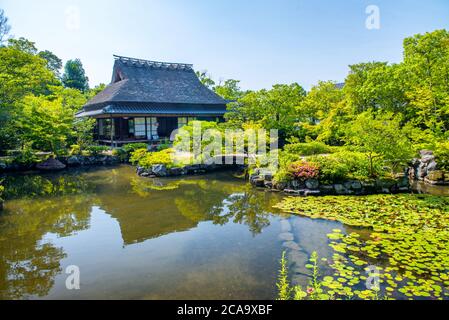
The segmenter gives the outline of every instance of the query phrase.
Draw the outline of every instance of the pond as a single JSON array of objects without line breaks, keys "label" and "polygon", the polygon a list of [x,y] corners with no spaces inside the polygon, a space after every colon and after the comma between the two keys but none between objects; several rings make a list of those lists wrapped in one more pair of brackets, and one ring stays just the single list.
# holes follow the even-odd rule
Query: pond
[{"label": "pond", "polygon": [[[256,190],[230,172],[177,179],[151,179],[138,177],[131,166],[110,167],[79,171],[67,171],[59,174],[9,175],[5,179],[7,203],[0,217],[0,299],[276,299],[276,278],[282,253],[291,242],[281,236],[291,229],[299,249],[293,258],[297,265],[305,265],[311,253],[317,251],[321,258],[331,256],[327,235],[337,228],[349,233],[352,229],[337,222],[317,220],[285,214],[272,207],[284,198],[280,194]],[[81,281],[79,290],[67,290],[66,283],[68,266],[79,267]],[[309,279],[305,270],[296,270],[296,283],[306,284]]]}]

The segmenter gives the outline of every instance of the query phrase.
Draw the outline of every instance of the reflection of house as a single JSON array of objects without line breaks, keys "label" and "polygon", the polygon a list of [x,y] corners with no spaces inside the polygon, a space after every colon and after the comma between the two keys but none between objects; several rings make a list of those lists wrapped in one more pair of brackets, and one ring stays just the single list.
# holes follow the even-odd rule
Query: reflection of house
[{"label": "reflection of house", "polygon": [[86,104],[76,117],[91,117],[97,119],[95,134],[97,140],[102,143],[121,145],[129,142],[158,140],[170,136],[173,131],[182,126],[192,119],[211,121],[222,121],[227,102],[202,84],[196,75],[191,65],[186,64],[157,62],[138,59],[115,56],[112,81],[106,88]]}]

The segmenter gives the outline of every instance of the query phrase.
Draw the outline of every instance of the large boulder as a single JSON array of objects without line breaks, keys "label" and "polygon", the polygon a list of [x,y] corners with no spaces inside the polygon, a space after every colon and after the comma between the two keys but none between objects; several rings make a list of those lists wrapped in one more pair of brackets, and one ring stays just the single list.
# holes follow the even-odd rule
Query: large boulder
[{"label": "large boulder", "polygon": [[316,190],[317,188],[318,190],[319,184],[318,180],[314,179],[309,179],[305,181],[305,185],[307,189]]},{"label": "large boulder", "polygon": [[152,172],[158,177],[166,177],[168,174],[167,167],[165,165],[159,164],[161,165],[153,165],[152,168]]},{"label": "large boulder", "polygon": [[45,171],[57,171],[65,169],[67,167],[63,163],[58,160],[53,158],[50,158],[45,161],[40,163],[36,166],[37,169]]}]

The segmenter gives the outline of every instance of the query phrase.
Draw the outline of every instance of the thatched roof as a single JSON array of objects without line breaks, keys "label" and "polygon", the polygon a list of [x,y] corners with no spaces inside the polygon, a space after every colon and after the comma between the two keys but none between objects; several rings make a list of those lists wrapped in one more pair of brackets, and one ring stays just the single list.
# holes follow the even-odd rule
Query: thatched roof
[{"label": "thatched roof", "polygon": [[96,110],[109,105],[126,105],[130,103],[135,104],[182,104],[219,105],[224,106],[227,102],[202,84],[196,75],[191,65],[175,63],[167,63],[136,59],[118,56],[114,56],[115,58],[112,81],[106,88],[86,104],[84,111],[89,111]]}]

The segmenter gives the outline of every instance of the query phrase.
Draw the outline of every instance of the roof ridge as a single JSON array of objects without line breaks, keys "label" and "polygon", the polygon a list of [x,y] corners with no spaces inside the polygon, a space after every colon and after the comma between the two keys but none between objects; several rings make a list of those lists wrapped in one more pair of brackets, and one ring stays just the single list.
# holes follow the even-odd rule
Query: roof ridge
[{"label": "roof ridge", "polygon": [[189,70],[193,69],[193,64],[179,63],[164,62],[148,60],[134,58],[116,55],[113,55],[114,59],[122,62],[126,64],[131,63],[132,65],[141,66],[147,66],[155,68],[178,69],[185,70]]}]

